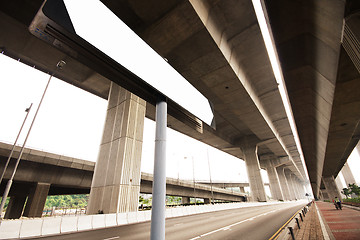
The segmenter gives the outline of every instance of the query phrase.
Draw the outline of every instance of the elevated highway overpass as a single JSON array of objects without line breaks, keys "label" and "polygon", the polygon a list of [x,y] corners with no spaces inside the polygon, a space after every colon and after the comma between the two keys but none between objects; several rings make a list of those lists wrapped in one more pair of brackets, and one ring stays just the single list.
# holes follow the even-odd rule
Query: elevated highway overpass
[{"label": "elevated highway overpass", "polygon": [[[237,29],[232,23],[232,35],[237,36],[222,49],[218,47],[219,41],[209,30],[190,2],[176,1],[154,1],[146,11],[152,16],[139,21],[133,19],[144,18],[135,14],[142,12],[143,5],[133,5],[130,9],[127,3],[111,5],[111,10],[141,37],[171,65],[206,97],[213,103],[216,122],[216,130],[203,123],[202,132],[198,131],[177,114],[168,115],[168,126],[176,130],[239,158],[246,159],[246,151],[249,175],[254,176],[250,181],[254,194],[259,194],[254,199],[266,200],[265,194],[257,162],[264,156],[267,160],[270,155],[277,159],[276,165],[287,169],[299,182],[306,183],[306,176],[274,77],[250,1],[246,2],[242,9],[245,15],[236,13],[236,16],[248,18],[245,22],[238,18],[231,21],[245,23]],[[95,59],[81,55],[95,50],[90,47],[80,54],[69,55],[30,34],[28,28],[41,5],[42,1],[34,1],[20,4],[25,9],[14,15],[12,8],[16,5],[4,3],[2,7],[1,28],[8,32],[7,37],[0,40],[4,53],[47,72],[55,72],[53,63],[63,58],[68,65],[60,72],[56,76],[70,83],[107,99],[112,81],[126,88],[131,81],[136,81],[135,77],[125,71],[110,76],[107,65],[94,66]],[[153,119],[155,110],[152,98],[145,98],[146,103],[146,116]],[[239,62],[235,56],[244,49],[253,49],[242,56],[248,59],[251,65]],[[230,62],[230,55],[223,52],[227,49],[233,49],[233,57]],[[121,15],[121,9],[126,9],[129,19]],[[248,31],[241,33],[247,24],[252,27]],[[249,34],[246,42],[241,39]],[[178,18],[186,22],[175,22]],[[164,33],[169,31],[174,31],[169,35]],[[76,38],[80,45],[84,42]],[[240,68],[244,68],[244,72],[238,72]],[[232,6],[225,10],[231,12]],[[132,93],[141,94],[139,90]],[[135,21],[141,25],[135,26]],[[171,34],[173,39],[167,39]],[[140,28],[145,33],[139,32]],[[222,23],[223,27],[228,23]],[[148,35],[149,39],[144,38]]]},{"label": "elevated highway overpass", "polygon": [[[14,182],[9,195],[10,199],[9,207],[4,218],[20,218],[26,200],[35,199],[30,205],[26,204],[24,215],[30,217],[41,217],[47,195],[78,194],[89,194],[95,166],[94,162],[69,157],[33,149],[25,148],[23,158],[15,175]],[[211,199],[216,200],[236,202],[246,201],[248,197],[247,194],[201,184],[183,180],[167,178],[166,185],[166,194],[172,196],[178,196],[182,197],[184,203],[190,203],[190,198],[203,198],[205,203],[210,203]],[[153,178],[152,174],[141,173],[140,190],[141,193],[151,194],[152,190]],[[0,142],[0,171],[2,172],[4,168],[4,164],[10,153],[12,145]],[[13,170],[17,158],[20,152],[20,147],[16,147],[14,153],[13,157],[3,179],[8,180]],[[2,195],[7,181],[3,181],[0,186],[0,194]],[[38,191],[38,196],[33,195]],[[39,193],[39,188],[43,189]]]},{"label": "elevated highway overpass", "polygon": [[[294,198],[299,185],[308,184],[308,176],[315,197],[319,197],[321,181],[330,189],[334,190],[331,195],[337,194],[334,180],[359,139],[358,126],[360,114],[359,101],[359,49],[359,2],[354,0],[340,1],[261,1],[280,65],[301,145],[301,151],[295,140],[296,132],[291,129],[289,117],[284,107],[278,86],[281,82],[275,78],[252,3],[248,0],[240,1],[183,1],[179,0],[115,1],[102,0],[105,5],[187,80],[212,102],[216,123],[215,129],[202,122],[202,132],[178,111],[169,111],[168,126],[176,130],[246,161],[253,199],[264,200],[265,195],[259,167],[267,168],[273,187],[275,197],[289,199]],[[0,36],[0,46],[5,54],[46,72],[54,72],[56,63],[62,58],[69,64],[60,72],[56,73],[57,77],[106,99],[109,97],[111,81],[144,98],[146,105],[145,115],[154,120],[154,96],[142,93],[144,89],[131,82],[137,82],[138,78],[106,57],[103,53],[96,51],[83,40],[67,29],[55,23],[48,24],[43,30],[56,40],[49,44],[30,34],[28,28],[42,4],[41,0],[23,1],[0,1],[0,27],[5,34]],[[293,184],[282,185],[285,179]],[[305,167],[300,158],[303,151]],[[118,69],[110,73],[109,69]]]}]

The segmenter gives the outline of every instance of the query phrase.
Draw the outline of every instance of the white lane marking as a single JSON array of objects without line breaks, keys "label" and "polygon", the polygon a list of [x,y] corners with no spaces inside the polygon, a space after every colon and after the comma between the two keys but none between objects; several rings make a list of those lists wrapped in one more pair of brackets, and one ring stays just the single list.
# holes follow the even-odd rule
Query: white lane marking
[{"label": "white lane marking", "polygon": [[185,223],[179,223],[172,225],[175,227],[176,226],[183,225]]},{"label": "white lane marking", "polygon": [[217,232],[222,231],[231,230],[230,228],[232,227],[248,221],[251,221],[258,217],[266,215],[270,213],[276,212],[278,210],[273,210],[266,213],[263,213],[253,217],[235,223],[218,229],[212,231],[198,236],[190,239],[188,240],[194,240],[199,239],[206,236],[210,235]]},{"label": "white lane marking", "polygon": [[318,208],[315,203],[314,203],[318,216],[320,223],[323,234],[324,240],[330,240],[329,236],[326,229],[321,216],[319,212]]},{"label": "white lane marking", "polygon": [[108,240],[119,239],[121,237],[118,236],[113,237],[104,239],[102,240]]}]

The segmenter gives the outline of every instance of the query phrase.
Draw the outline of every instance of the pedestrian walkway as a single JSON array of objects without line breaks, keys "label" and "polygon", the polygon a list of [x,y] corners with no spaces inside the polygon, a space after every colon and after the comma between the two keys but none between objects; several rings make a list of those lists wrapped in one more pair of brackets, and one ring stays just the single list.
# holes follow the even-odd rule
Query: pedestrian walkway
[{"label": "pedestrian walkway", "polygon": [[319,211],[330,239],[343,240],[360,240],[360,209],[358,210],[344,206],[343,206],[342,210],[336,210],[334,205],[332,203],[317,201],[316,205]]},{"label": "pedestrian walkway", "polygon": [[303,220],[304,220],[301,224],[301,228],[296,231],[295,235],[295,239],[298,240],[320,240],[324,239],[323,236],[320,223],[316,209],[314,204],[312,204],[309,209]]}]

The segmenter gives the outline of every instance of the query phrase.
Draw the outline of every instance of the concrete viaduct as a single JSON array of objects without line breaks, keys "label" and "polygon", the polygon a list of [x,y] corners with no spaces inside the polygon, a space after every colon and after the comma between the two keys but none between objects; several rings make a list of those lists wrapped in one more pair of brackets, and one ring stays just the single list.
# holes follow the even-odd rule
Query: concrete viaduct
[{"label": "concrete viaduct", "polygon": [[[315,198],[321,198],[320,188],[323,184],[330,198],[340,194],[334,180],[359,140],[360,98],[358,91],[360,86],[359,43],[360,35],[359,0],[311,0],[307,1],[265,0],[260,1],[272,42],[279,62],[282,81],[275,77],[252,1],[181,0],[117,1],[103,0],[100,1],[161,56],[167,59],[170,65],[212,102],[215,119],[215,128],[209,126],[168,99],[168,126],[176,130],[245,161],[253,200],[266,201],[264,187],[259,168],[265,168],[268,173],[273,196],[277,199],[294,199],[303,194],[304,185],[310,184]],[[54,74],[59,78],[108,100],[108,111],[103,137],[92,183],[89,206],[90,214],[102,209],[107,213],[136,210],[139,191],[142,132],[144,116],[155,120],[156,91],[142,85],[139,78],[76,35],[62,1],[49,0],[42,6],[43,0],[0,1],[0,28],[4,34],[0,35],[0,47],[3,53],[45,72],[54,73],[56,63],[62,59],[68,63],[63,70]],[[53,3],[60,16],[45,17],[43,22],[33,21],[52,9]],[[284,108],[282,91],[290,103],[290,113]],[[294,118],[296,131],[291,128],[291,114]],[[301,144],[296,144],[297,133]],[[39,32],[46,34],[39,37]]]},{"label": "concrete viaduct", "polygon": [[[11,219],[18,218],[22,215],[28,217],[41,217],[47,195],[78,194],[86,194],[90,193],[91,183],[93,176],[95,166],[94,162],[73,158],[37,150],[33,149],[25,148],[24,154],[15,176],[13,185],[10,192],[10,201],[5,215],[5,219]],[[247,195],[243,192],[235,192],[228,190],[198,183],[195,184],[189,181],[167,178],[166,187],[166,194],[172,196],[181,196],[183,204],[190,203],[190,198],[203,198],[205,203],[210,203],[210,199],[235,202],[247,200]],[[150,194],[152,193],[153,176],[151,174],[141,173],[140,192]],[[0,142],[0,171],[2,171],[6,160],[10,153],[12,145]],[[14,167],[16,159],[20,152],[20,147],[16,147],[14,153],[13,157],[3,179],[8,180]],[[6,181],[0,185],[0,194],[3,194]]]}]

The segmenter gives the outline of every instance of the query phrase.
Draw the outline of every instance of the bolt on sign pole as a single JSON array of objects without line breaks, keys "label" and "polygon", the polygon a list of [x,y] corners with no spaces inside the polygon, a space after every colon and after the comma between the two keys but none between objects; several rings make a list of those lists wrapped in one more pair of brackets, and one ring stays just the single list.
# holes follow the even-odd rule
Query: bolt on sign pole
[{"label": "bolt on sign pole", "polygon": [[57,63],[56,67],[57,67],[56,71],[51,75],[50,76],[42,96],[34,116],[31,124],[28,131],[27,135],[25,139],[18,158],[11,176],[7,183],[2,199],[0,207],[0,222],[3,218],[1,217],[4,206],[10,190],[16,171],[21,159],[25,146],[26,143],[32,129],[32,127],[35,121],[43,100],[47,91],[49,85],[52,78],[59,69],[60,71],[65,64],[67,64],[62,60]]},{"label": "bolt on sign pole", "polygon": [[165,210],[166,188],[166,137],[167,115],[167,104],[166,99],[159,99],[156,104],[156,124],[155,147],[154,172],[153,177],[153,190],[152,194],[153,198],[152,202],[151,219],[151,240],[165,240]]},{"label": "bolt on sign pole", "polygon": [[22,131],[24,125],[30,112],[31,108],[33,104],[32,102],[30,106],[31,107],[26,108],[25,113],[26,111],[26,115],[24,119],[18,134],[15,141],[13,145],[9,156],[6,162],[2,173],[0,179],[0,185],[5,174],[7,168],[12,156],[16,145],[19,137]]}]

